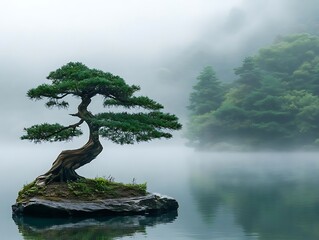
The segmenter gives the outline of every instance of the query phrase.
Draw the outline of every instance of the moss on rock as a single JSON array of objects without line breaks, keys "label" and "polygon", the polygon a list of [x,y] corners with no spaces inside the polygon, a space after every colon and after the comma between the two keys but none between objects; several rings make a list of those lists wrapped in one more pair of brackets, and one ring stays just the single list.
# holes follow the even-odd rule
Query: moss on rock
[{"label": "moss on rock", "polygon": [[25,202],[32,198],[38,198],[56,201],[64,200],[66,199],[71,200],[75,200],[88,201],[102,199],[109,199],[129,197],[145,196],[147,193],[147,187],[146,183],[142,184],[134,184],[136,183],[129,184],[119,183],[100,177],[93,179],[88,179],[84,178],[79,180],[65,183],[63,182],[56,182],[43,186],[38,186],[33,182],[24,186],[18,193],[17,203]]}]

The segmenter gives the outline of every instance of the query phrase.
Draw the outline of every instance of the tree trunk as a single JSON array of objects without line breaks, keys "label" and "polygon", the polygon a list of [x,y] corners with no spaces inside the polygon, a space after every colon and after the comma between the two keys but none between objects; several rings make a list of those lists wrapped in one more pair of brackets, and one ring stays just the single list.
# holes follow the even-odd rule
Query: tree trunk
[{"label": "tree trunk", "polygon": [[35,181],[37,185],[45,185],[51,182],[62,182],[73,181],[83,177],[81,177],[74,171],[87,163],[89,163],[98,156],[101,152],[103,148],[99,140],[99,133],[98,135],[99,128],[92,123],[89,119],[94,116],[87,110],[87,108],[91,101],[91,98],[87,96],[82,96],[82,100],[78,108],[78,113],[71,115],[79,117],[82,121],[87,123],[89,130],[90,134],[88,142],[82,147],[78,149],[62,151],[52,165],[51,169],[46,173],[37,177]]},{"label": "tree trunk", "polygon": [[98,156],[101,152],[103,148],[101,144],[98,139],[94,139],[93,137],[90,137],[88,142],[82,147],[78,149],[62,151],[52,165],[51,169],[46,173],[36,178],[36,185],[45,185],[51,182],[62,182],[73,181],[83,177],[80,177],[75,171],[75,170],[90,162]]}]

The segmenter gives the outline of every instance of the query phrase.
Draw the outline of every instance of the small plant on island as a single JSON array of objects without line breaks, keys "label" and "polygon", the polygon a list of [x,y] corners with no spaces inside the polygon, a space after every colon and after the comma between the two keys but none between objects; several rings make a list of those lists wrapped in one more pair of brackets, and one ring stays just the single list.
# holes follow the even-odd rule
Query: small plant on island
[{"label": "small plant on island", "polygon": [[[28,91],[27,96],[33,100],[47,99],[46,106],[50,108],[57,107],[66,109],[69,105],[65,98],[71,96],[81,99],[76,112],[69,115],[79,120],[67,126],[56,123],[51,124],[47,123],[35,125],[25,129],[25,134],[20,138],[36,142],[47,142],[66,141],[83,134],[80,128],[85,123],[89,130],[89,138],[87,143],[78,149],[62,151],[47,172],[39,176],[31,183],[25,186],[19,193],[17,202],[25,201],[33,197],[40,197],[53,200],[66,199],[75,199],[87,200],[103,198],[113,198],[146,195],[146,184],[128,184],[116,183],[108,179],[103,178],[87,179],[77,174],[75,170],[90,162],[100,154],[103,148],[100,142],[100,137],[104,138],[119,144],[128,144],[162,138],[171,138],[172,134],[167,130],[177,130],[182,128],[175,115],[161,112],[163,106],[155,101],[145,96],[134,96],[135,92],[141,89],[137,86],[126,84],[122,78],[107,72],[89,68],[83,64],[71,62],[50,73],[47,78],[52,83],[40,85]],[[89,111],[88,107],[95,96],[102,95],[104,107],[121,107],[127,109],[137,108],[142,111],[105,112],[96,114]]]}]

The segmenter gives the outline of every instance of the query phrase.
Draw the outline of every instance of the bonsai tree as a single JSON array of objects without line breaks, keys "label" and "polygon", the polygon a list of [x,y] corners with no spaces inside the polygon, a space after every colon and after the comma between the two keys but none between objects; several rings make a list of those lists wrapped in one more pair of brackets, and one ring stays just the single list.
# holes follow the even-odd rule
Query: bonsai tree
[{"label": "bonsai tree", "polygon": [[[177,130],[182,127],[175,115],[161,112],[163,106],[148,97],[142,96],[134,96],[135,92],[141,89],[138,86],[126,84],[122,78],[96,69],[91,69],[79,62],[75,63],[71,62],[50,73],[47,79],[52,82],[49,84],[43,84],[28,91],[27,96],[33,100],[38,100],[47,99],[46,106],[50,108],[54,107],[63,108],[67,108],[70,104],[66,101],[66,97],[71,96],[81,99],[76,112],[69,115],[73,116],[79,120],[67,127],[57,123],[52,124],[46,123],[35,125],[24,129],[25,134],[20,138],[30,140],[36,143],[45,142],[65,141],[81,135],[80,127],[85,123],[89,130],[89,138],[86,144],[82,147],[77,149],[62,151],[54,162],[50,170],[44,174],[37,177],[35,183],[38,185],[45,185],[51,182],[61,182],[72,181],[82,178],[74,171],[95,159],[101,152],[103,148],[100,142],[100,136],[118,144],[132,144],[136,142],[147,141],[160,138],[172,138],[172,134],[166,130]],[[88,107],[91,102],[92,98],[99,95],[104,98],[103,103],[104,107],[123,107],[127,109],[138,108],[140,112],[118,112],[107,111],[103,113],[94,114],[89,111]]]}]

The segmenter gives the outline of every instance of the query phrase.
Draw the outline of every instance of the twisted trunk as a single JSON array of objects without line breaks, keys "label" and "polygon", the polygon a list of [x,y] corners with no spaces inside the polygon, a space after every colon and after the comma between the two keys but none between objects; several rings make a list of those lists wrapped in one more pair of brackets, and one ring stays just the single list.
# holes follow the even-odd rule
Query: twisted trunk
[{"label": "twisted trunk", "polygon": [[65,150],[60,153],[55,161],[54,161],[50,170],[44,174],[36,178],[36,185],[45,185],[51,182],[62,182],[73,181],[83,177],[80,177],[75,171],[75,170],[90,162],[98,156],[101,152],[103,148],[99,140],[98,132],[99,128],[93,124],[90,120],[94,116],[87,110],[87,106],[91,103],[91,99],[82,97],[82,101],[78,108],[78,113],[72,115],[78,117],[85,122],[86,122],[89,127],[90,133],[88,142],[82,147],[78,149],[70,150]]},{"label": "twisted trunk", "polygon": [[82,147],[78,149],[62,151],[52,165],[51,169],[46,173],[36,178],[36,185],[45,185],[51,182],[62,182],[73,181],[82,178],[74,171],[77,169],[90,162],[94,159],[99,155],[103,148],[99,141],[97,141],[90,137],[89,141]]}]

